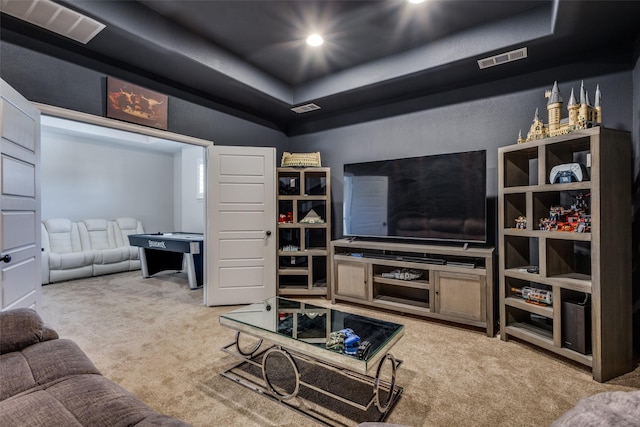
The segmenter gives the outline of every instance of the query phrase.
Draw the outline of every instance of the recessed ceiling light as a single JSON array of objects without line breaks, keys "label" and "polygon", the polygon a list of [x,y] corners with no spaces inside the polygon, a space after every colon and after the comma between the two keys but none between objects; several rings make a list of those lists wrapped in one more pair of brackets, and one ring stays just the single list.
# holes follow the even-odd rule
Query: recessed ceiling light
[{"label": "recessed ceiling light", "polygon": [[324,42],[323,37],[318,34],[312,34],[307,37],[306,41],[308,45],[313,46],[319,46],[323,44]]},{"label": "recessed ceiling light", "polygon": [[408,0],[409,3],[415,4],[419,4],[424,2],[426,0]]}]

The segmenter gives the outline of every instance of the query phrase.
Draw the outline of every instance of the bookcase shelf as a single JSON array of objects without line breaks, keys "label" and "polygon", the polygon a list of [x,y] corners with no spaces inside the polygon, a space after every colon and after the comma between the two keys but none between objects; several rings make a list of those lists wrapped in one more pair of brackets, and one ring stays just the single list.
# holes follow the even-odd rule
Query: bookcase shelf
[{"label": "bookcase shelf", "polygon": [[277,226],[278,265],[277,276],[278,295],[297,296],[329,296],[330,285],[328,249],[330,241],[331,220],[330,189],[330,168],[304,168],[292,167],[290,168],[277,168],[276,172],[278,189],[277,204],[279,219]]},{"label": "bookcase shelf", "polygon": [[[597,127],[551,138],[500,148],[498,197],[500,333],[502,339],[517,338],[590,367],[595,380],[603,382],[632,370],[633,362],[631,319],[631,173],[630,166],[631,146],[629,133]],[[587,204],[581,211],[590,214],[591,226],[589,232],[546,230],[542,218],[552,217],[550,210],[568,207],[580,198]],[[550,173],[553,167],[568,163],[580,163],[588,168],[586,176],[580,182],[550,183]],[[535,305],[519,296],[514,290],[527,287],[550,293],[553,299],[550,305]],[[575,347],[575,336],[585,340],[586,345]],[[584,315],[581,319],[575,315],[576,306]]]}]

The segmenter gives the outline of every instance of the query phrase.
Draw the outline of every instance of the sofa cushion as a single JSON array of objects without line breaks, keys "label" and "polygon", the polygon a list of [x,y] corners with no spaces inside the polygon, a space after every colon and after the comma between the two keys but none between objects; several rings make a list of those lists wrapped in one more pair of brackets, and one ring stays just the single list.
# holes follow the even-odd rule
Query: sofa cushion
[{"label": "sofa cushion", "polygon": [[139,259],[140,259],[138,247],[131,246],[127,236],[134,234],[140,234],[144,233],[142,223],[135,218],[118,218],[114,220],[114,229],[117,247],[124,247],[128,251],[130,262],[129,270],[140,269],[141,265]]},{"label": "sofa cushion", "polygon": [[42,236],[43,242],[42,246],[48,254],[42,258],[48,261],[48,265],[42,265],[43,273],[43,283],[49,283],[57,281],[86,277],[90,277],[92,273],[92,266],[94,259],[94,253],[91,251],[83,251],[82,249],[79,231],[78,224],[67,219],[61,218],[49,219],[42,221]]},{"label": "sofa cushion", "polygon": [[66,253],[79,252],[82,250],[80,240],[77,224],[65,218],[59,218],[55,219],[49,219],[42,221],[45,227],[49,236],[49,248],[50,252],[62,254]]},{"label": "sofa cushion", "polygon": [[98,370],[74,342],[66,339],[54,339],[54,340],[33,344],[20,351],[0,355],[0,376],[2,380],[2,386],[0,390],[0,396],[2,400],[15,395],[35,386],[42,385],[58,380],[67,376],[85,374],[99,374]]},{"label": "sofa cushion", "polygon": [[138,425],[161,426],[187,426],[184,422],[160,415],[119,385],[100,375],[92,374],[68,376],[67,377],[0,402],[0,409],[3,425],[25,425],[25,416],[29,426],[132,426]]},{"label": "sofa cushion", "polygon": [[49,254],[49,265],[51,270],[65,270],[89,266],[94,262],[95,254],[91,251],[79,251],[81,252],[65,253],[57,253],[53,252]]},{"label": "sofa cushion", "polygon": [[27,361],[19,351],[0,355],[0,378],[2,378],[2,386],[0,386],[0,401],[4,400],[10,397],[18,394],[26,390],[33,388],[36,384]]},{"label": "sofa cushion", "polygon": [[82,246],[83,250],[99,250],[115,248],[116,246],[113,224],[105,219],[89,219],[78,222],[78,224]]},{"label": "sofa cushion", "polygon": [[96,253],[96,257],[94,260],[94,264],[111,264],[129,260],[129,253],[128,248],[113,248],[109,249],[104,249],[99,251],[99,253]]},{"label": "sofa cushion", "polygon": [[114,220],[114,229],[116,241],[116,245],[120,247],[124,246],[129,248],[130,244],[128,238],[129,235],[134,234],[140,234],[144,233],[142,223],[135,218],[118,218]]},{"label": "sofa cushion", "polygon": [[91,374],[100,374],[98,370],[77,345],[75,342],[67,339],[58,339],[36,344],[26,348],[21,352],[29,365],[36,383],[41,385],[70,375]]},{"label": "sofa cushion", "polygon": [[4,400],[0,402],[0,411],[3,425],[12,426],[28,425],[33,427],[56,426],[67,426],[69,427],[82,426],[70,412],[65,408],[63,404],[56,399],[47,392],[43,390],[36,389],[29,393]]},{"label": "sofa cushion", "polygon": [[115,226],[114,221],[109,221],[102,219],[79,220],[78,225],[82,246],[85,251],[91,251],[94,255],[92,273],[93,276],[115,273],[130,270],[130,247],[117,247],[114,230]]},{"label": "sofa cushion", "polygon": [[84,426],[131,426],[154,414],[153,410],[122,387],[104,377],[95,375],[80,375],[67,378],[48,387],[47,391],[56,399],[61,402],[74,417]]}]

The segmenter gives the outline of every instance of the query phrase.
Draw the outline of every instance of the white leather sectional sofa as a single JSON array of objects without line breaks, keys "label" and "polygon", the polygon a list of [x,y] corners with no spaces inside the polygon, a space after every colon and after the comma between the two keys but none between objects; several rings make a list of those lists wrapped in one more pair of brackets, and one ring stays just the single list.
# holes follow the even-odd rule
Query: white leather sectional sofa
[{"label": "white leather sectional sofa", "polygon": [[65,218],[46,219],[41,223],[42,243],[42,285],[67,280],[140,269],[139,251],[137,247],[130,247],[127,235],[144,233],[142,223],[134,218],[119,218],[114,220],[96,219],[90,219],[74,222]]}]

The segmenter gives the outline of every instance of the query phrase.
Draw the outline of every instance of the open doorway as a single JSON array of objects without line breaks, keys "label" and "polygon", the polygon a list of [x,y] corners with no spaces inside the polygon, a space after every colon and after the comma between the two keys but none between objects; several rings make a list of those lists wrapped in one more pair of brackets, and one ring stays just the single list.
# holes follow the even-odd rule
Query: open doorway
[{"label": "open doorway", "polygon": [[[135,132],[119,128],[121,124],[108,119],[96,118],[109,122],[107,126],[44,113],[41,122],[41,164],[42,220],[66,218],[72,221],[93,220],[97,219],[111,221],[121,218],[134,218],[143,228],[144,233],[163,233],[184,232],[206,234],[206,171],[205,148],[211,142],[198,140],[186,143],[181,135],[171,140],[172,134],[158,136],[154,130],[136,126]],[[108,269],[117,268],[111,264]],[[123,127],[131,127],[123,123]]]},{"label": "open doorway", "polygon": [[[254,303],[275,294],[275,242],[271,231],[275,224],[275,147],[233,147],[215,146],[209,141],[92,115],[36,103],[43,116],[49,116],[142,135],[144,140],[148,144],[166,140],[201,148],[204,154],[201,167],[199,158],[182,150],[180,163],[188,161],[186,168],[194,174],[189,178],[185,178],[187,191],[181,191],[181,196],[174,198],[173,205],[156,207],[156,210],[180,208],[174,219],[180,218],[174,229],[185,228],[185,208],[182,199],[186,197],[204,205],[204,219],[203,303],[210,306]],[[140,172],[144,161],[131,153],[118,156],[116,161],[107,167],[106,179],[98,182],[109,182],[109,177],[122,182],[120,175],[125,168],[123,162],[137,172],[129,177],[125,182],[149,177]],[[172,191],[173,183],[163,182],[160,176],[170,175],[160,165],[155,172],[158,178],[148,185],[165,195]],[[105,175],[104,167],[99,156],[93,160],[96,170],[88,170],[89,175],[98,171]],[[139,198],[143,198],[146,190],[142,189],[137,192]],[[249,251],[242,249],[248,243],[255,250]],[[253,275],[242,274],[249,270],[260,272]],[[81,178],[67,175],[67,181]],[[166,231],[163,226],[155,226],[161,232]],[[229,247],[223,251],[220,246],[226,243]],[[87,158],[80,157],[75,160],[80,163]],[[96,190],[92,197],[99,196],[100,192]],[[254,221],[246,220],[248,214]],[[145,207],[139,212],[148,212]],[[205,176],[199,177],[198,170]],[[143,225],[146,232],[150,227]],[[43,219],[49,213],[43,212]],[[71,152],[70,157],[78,155]],[[150,176],[155,176],[147,169]]]}]

